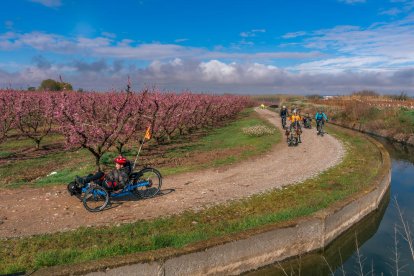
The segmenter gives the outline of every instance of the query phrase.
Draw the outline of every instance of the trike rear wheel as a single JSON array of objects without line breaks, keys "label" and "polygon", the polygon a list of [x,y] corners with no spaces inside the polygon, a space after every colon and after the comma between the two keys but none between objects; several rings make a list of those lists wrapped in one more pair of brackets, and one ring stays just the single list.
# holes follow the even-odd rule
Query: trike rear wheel
[{"label": "trike rear wheel", "polygon": [[94,186],[87,190],[83,198],[83,204],[86,209],[91,212],[97,212],[101,211],[108,205],[109,199],[109,195],[107,191],[103,187],[99,186]]},{"label": "trike rear wheel", "polygon": [[138,174],[141,176],[136,180],[138,184],[140,183],[144,184],[142,186],[138,186],[134,191],[134,193],[138,196],[142,198],[150,198],[155,196],[160,190],[162,183],[162,178],[161,173],[157,170],[153,168],[143,168]]}]

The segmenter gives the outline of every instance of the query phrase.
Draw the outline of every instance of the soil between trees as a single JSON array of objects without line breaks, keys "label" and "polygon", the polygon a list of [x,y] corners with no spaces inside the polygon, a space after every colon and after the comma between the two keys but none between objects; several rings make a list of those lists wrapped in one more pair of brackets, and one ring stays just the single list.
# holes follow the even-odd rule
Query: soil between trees
[{"label": "soil between trees", "polygon": [[[339,163],[344,154],[344,149],[340,142],[330,135],[322,137],[317,136],[315,129],[305,129],[302,138],[303,143],[296,147],[289,148],[284,140],[265,155],[247,160],[237,164],[218,169],[208,169],[196,172],[186,173],[164,178],[161,195],[147,200],[137,200],[133,198],[113,202],[112,208],[99,213],[91,213],[85,210],[81,202],[75,197],[70,197],[66,190],[66,184],[60,187],[30,188],[11,190],[4,190],[0,195],[0,237],[4,238],[66,231],[84,226],[113,225],[174,214],[190,209],[200,209],[207,206],[245,197],[272,189],[300,182],[314,176]],[[280,128],[280,118],[272,111],[256,109],[259,114]]]}]

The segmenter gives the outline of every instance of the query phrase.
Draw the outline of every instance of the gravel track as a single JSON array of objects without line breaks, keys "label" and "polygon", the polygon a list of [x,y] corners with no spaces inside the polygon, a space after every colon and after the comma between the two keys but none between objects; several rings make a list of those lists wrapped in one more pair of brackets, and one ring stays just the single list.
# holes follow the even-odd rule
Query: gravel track
[{"label": "gravel track", "polygon": [[[110,209],[97,213],[91,213],[85,210],[81,202],[75,197],[70,197],[66,190],[66,186],[38,188],[26,188],[0,191],[0,238],[24,236],[65,231],[84,226],[113,225],[174,214],[189,209],[197,210],[213,204],[217,204],[234,199],[238,199],[269,190],[301,182],[306,179],[315,176],[340,162],[345,152],[344,148],[338,140],[328,134],[323,137],[316,136],[316,128],[303,130],[302,139],[303,143],[296,147],[288,147],[283,136],[282,141],[266,154],[232,165],[217,169],[208,169],[200,171],[181,174],[163,179],[162,196],[144,200],[134,200],[116,201]],[[268,110],[255,109],[261,116],[280,128],[280,118],[275,113]]]}]

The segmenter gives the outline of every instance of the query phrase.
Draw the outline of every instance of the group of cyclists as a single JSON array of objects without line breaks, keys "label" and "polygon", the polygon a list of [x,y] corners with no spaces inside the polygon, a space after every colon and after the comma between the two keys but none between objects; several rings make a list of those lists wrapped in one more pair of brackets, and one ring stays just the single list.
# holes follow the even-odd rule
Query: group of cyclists
[{"label": "group of cyclists", "polygon": [[[287,135],[294,130],[298,131],[299,134],[303,131],[301,125],[302,123],[305,128],[311,128],[312,117],[307,112],[305,116],[301,116],[299,110],[295,108],[292,108],[290,113],[286,106],[282,106],[280,110],[280,115],[282,122],[282,127],[287,130]],[[323,135],[322,126],[323,128],[324,123],[328,121],[328,117],[320,107],[314,117],[317,125],[317,135]],[[287,120],[289,120],[290,124],[289,128],[286,127]],[[298,142],[301,143],[300,134]]]}]

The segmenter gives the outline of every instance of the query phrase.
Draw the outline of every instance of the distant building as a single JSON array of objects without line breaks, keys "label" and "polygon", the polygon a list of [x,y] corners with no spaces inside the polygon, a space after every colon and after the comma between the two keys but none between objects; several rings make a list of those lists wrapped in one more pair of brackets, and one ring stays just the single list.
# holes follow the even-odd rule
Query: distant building
[{"label": "distant building", "polygon": [[337,96],[323,96],[323,99],[326,100],[332,99],[336,97]]}]

